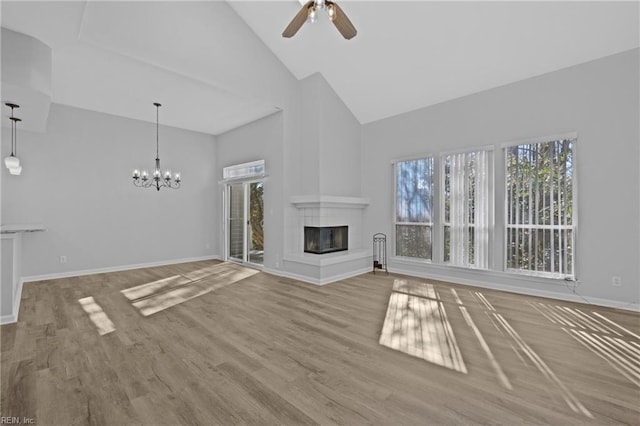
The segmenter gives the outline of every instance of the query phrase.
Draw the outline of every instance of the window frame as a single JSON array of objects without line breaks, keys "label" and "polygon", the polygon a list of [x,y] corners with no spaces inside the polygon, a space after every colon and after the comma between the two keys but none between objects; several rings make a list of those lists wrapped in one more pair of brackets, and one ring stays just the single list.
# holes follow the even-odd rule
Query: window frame
[{"label": "window frame", "polygon": [[[579,213],[578,190],[579,181],[578,153],[578,133],[574,131],[547,136],[524,139],[505,143],[501,145],[503,157],[503,211],[504,215],[503,222],[503,248],[502,263],[503,271],[514,274],[553,279],[559,279],[571,281],[578,281],[578,265],[576,261],[578,248]],[[556,272],[537,271],[513,268],[508,267],[508,246],[509,228],[536,229],[548,229],[552,231],[556,229],[560,231],[565,228],[560,228],[556,225],[539,225],[535,228],[529,224],[519,224],[513,225],[509,223],[508,172],[508,160],[507,149],[511,147],[529,144],[553,143],[563,140],[571,140],[573,145],[572,160],[573,165],[572,176],[572,217],[571,215],[572,225],[564,225],[567,229],[572,229],[572,237],[571,274]]]},{"label": "window frame", "polygon": [[[440,252],[439,263],[445,266],[450,267],[489,271],[493,270],[495,227],[495,154],[494,145],[486,145],[482,146],[441,152],[439,155],[439,220],[437,225],[439,229],[439,240]],[[451,227],[451,221],[446,221],[446,202],[445,189],[446,183],[445,162],[447,157],[453,155],[469,153],[477,153],[483,151],[489,156],[487,170],[489,182],[488,183],[487,216],[488,214],[488,232],[487,264],[486,268],[477,266],[475,263],[465,265],[459,264],[455,264],[450,261],[445,261],[446,252],[445,247],[445,230],[447,226]],[[476,223],[470,224],[465,224],[467,229],[475,229]]]},{"label": "window frame", "polygon": [[[438,210],[436,207],[437,200],[438,176],[437,169],[438,154],[426,153],[425,154],[399,158],[392,160],[393,188],[392,219],[392,257],[398,259],[415,262],[424,263],[434,263],[434,251],[437,232],[436,225],[438,222],[437,214]],[[397,210],[398,194],[397,187],[398,183],[397,176],[397,167],[398,163],[420,160],[427,160],[432,159],[432,174],[431,178],[432,182],[431,202],[432,206],[431,218],[431,222],[397,222]],[[431,233],[430,246],[431,258],[426,258],[397,255],[397,225],[426,226],[430,227]]]},{"label": "window frame", "polygon": [[264,159],[254,161],[223,167],[223,178],[222,182],[241,181],[251,179],[260,179],[266,177],[266,165]]}]

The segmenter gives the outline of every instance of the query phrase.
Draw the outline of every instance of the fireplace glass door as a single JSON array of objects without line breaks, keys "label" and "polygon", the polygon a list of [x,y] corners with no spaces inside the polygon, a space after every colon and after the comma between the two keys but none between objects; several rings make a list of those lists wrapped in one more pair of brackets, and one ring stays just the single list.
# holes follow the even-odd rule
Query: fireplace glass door
[{"label": "fireplace glass door", "polygon": [[308,253],[319,254],[323,254],[348,250],[348,226],[316,227],[312,227],[304,226],[304,251]]}]

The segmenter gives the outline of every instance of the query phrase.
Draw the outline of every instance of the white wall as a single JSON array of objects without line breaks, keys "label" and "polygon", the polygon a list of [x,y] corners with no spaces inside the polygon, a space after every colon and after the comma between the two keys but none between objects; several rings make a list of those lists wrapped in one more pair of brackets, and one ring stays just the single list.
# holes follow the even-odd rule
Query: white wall
[{"label": "white wall", "polygon": [[[53,104],[46,134],[20,133],[20,155],[25,164],[22,177],[2,176],[2,223],[42,222],[49,230],[24,238],[24,275],[34,276],[222,254],[221,167],[264,157],[270,177],[265,188],[266,267],[279,269],[288,236],[286,211],[291,196],[312,193],[369,197],[372,202],[365,212],[364,247],[368,247],[371,234],[381,231],[391,235],[392,214],[391,159],[403,156],[491,144],[575,130],[579,133],[580,228],[578,254],[579,291],[588,297],[628,303],[638,301],[639,220],[638,129],[638,50],[365,125],[361,127],[320,75],[300,84],[226,2],[213,2],[215,19],[212,24],[231,53],[201,80],[214,81],[238,94],[264,100],[281,108],[282,112],[216,137],[161,126],[161,157],[164,165],[183,171],[184,185],[180,191],[134,189],[129,176],[132,168],[153,166],[154,125]],[[572,296],[558,283],[395,263],[390,266],[417,274],[441,275],[449,279],[526,291]],[[306,167],[303,159],[308,149],[320,155],[318,167]],[[310,110],[320,114],[313,133],[304,127]],[[623,277],[623,287],[615,288],[610,285],[612,275]],[[623,198],[616,190],[619,181],[630,182]],[[308,93],[320,96],[315,105],[304,104]],[[7,129],[3,129],[3,153],[8,147]],[[499,225],[503,217],[500,203],[496,211]],[[59,255],[66,255],[69,263],[59,264]],[[160,58],[148,57],[148,61],[161,63]],[[501,228],[497,227],[496,240],[500,242]],[[498,186],[498,204],[503,189]]]},{"label": "white wall", "polygon": [[324,78],[320,76],[321,123],[319,128],[320,138],[320,155],[321,167],[320,194],[344,196],[361,196],[360,177],[361,173],[360,166],[360,151],[361,125]]},{"label": "white wall", "polygon": [[[270,268],[277,268],[282,257],[283,195],[283,113],[277,113],[218,136],[217,141],[217,169],[216,182],[222,180],[222,168],[229,166],[257,160],[264,159],[267,176],[264,187],[264,243],[265,247],[264,266]],[[223,201],[224,184],[216,184],[216,198],[217,202],[216,215],[219,226],[218,231],[220,236],[219,253],[224,256],[224,220]]]},{"label": "white wall", "polygon": [[320,73],[316,73],[300,81],[302,104],[301,156],[300,161],[302,167],[301,176],[303,188],[301,194],[305,195],[360,196],[360,139],[361,125]]},{"label": "white wall", "polygon": [[[290,205],[290,195],[329,195],[360,196],[360,125],[321,75],[315,74],[294,84],[294,94],[282,93],[282,100],[289,106],[281,112],[217,136],[217,162],[221,180],[222,167],[265,158],[268,179],[265,184],[265,254],[264,267],[270,270],[286,269],[282,260],[296,243],[301,230],[292,228],[298,224],[296,209]],[[224,221],[220,220],[220,236],[224,235]],[[222,200],[223,184],[219,189],[218,199]],[[353,242],[353,247],[361,247],[359,239]],[[221,206],[218,213],[223,220],[224,214]],[[219,253],[225,253],[222,245]]]},{"label": "white wall", "polygon": [[[155,152],[155,124],[123,118],[54,104],[51,109],[46,133],[19,132],[18,147],[23,170],[22,176],[9,176],[7,169],[2,168],[2,223],[43,223],[47,232],[28,234],[23,240],[23,276],[62,275],[87,270],[115,268],[131,265],[216,256],[219,236],[215,223],[216,166],[214,160],[214,140],[212,136],[160,125],[160,156],[163,167],[183,172],[183,187],[178,190],[135,188],[132,183],[131,171],[136,168],[151,170],[154,166]],[[9,130],[2,128],[2,156],[8,152],[10,141]],[[149,102],[149,113],[153,117],[155,107]],[[59,263],[62,255],[67,256],[67,263]]]},{"label": "white wall", "polygon": [[[166,128],[161,136],[161,157],[163,164],[183,171],[184,185],[180,191],[153,191],[134,188],[129,178],[132,167],[153,167],[153,125],[78,110],[54,104],[49,119],[49,128],[45,134],[21,132],[20,150],[25,162],[25,170],[19,179],[5,178],[2,184],[2,223],[43,222],[49,231],[25,242],[24,273],[27,277],[68,274],[79,271],[122,267],[134,264],[169,261],[221,254],[222,222],[218,164],[227,165],[254,153],[237,147],[226,150],[225,141],[234,137],[221,135],[221,151],[225,158],[219,161],[216,157],[216,137]],[[266,197],[270,219],[266,237],[283,235],[283,201],[300,190],[300,93],[297,80],[226,2],[214,2],[210,5],[211,25],[229,53],[218,67],[198,67],[175,70],[188,74],[199,68],[205,74],[192,77],[224,87],[237,94],[266,101],[281,108],[279,115],[268,117],[277,119],[277,137],[266,142],[260,133],[254,140],[268,148],[265,157],[270,175]],[[271,238],[266,263],[277,265],[283,253],[283,240]],[[147,62],[162,64],[162,54],[148,50]],[[59,263],[59,255],[67,256],[68,264]],[[8,135],[3,128],[3,149]],[[179,141],[181,145],[169,146],[170,140]],[[92,180],[80,179],[81,174],[88,174]]]},{"label": "white wall", "polygon": [[[392,236],[393,192],[391,159],[494,144],[496,171],[496,192],[495,267],[501,267],[503,254],[502,242],[504,221],[503,186],[503,155],[499,145],[511,141],[572,131],[578,131],[577,157],[579,224],[576,253],[579,296],[571,293],[564,282],[517,277],[513,275],[477,272],[432,265],[391,261],[391,269],[420,275],[444,277],[450,280],[537,294],[544,294],[578,300],[586,300],[613,305],[638,304],[640,279],[637,263],[640,257],[638,236],[639,196],[638,186],[639,114],[639,50],[636,49],[584,64],[365,125],[363,129],[361,156],[363,195],[372,201],[365,220],[365,235],[383,231]],[[611,285],[612,276],[621,276],[623,284],[620,288]]]},{"label": "white wall", "polygon": [[[320,194],[320,180],[321,176],[320,163],[320,134],[321,120],[320,103],[319,99],[321,78],[320,74],[314,74],[299,81],[299,89],[301,93],[301,100],[300,104],[301,116],[300,115],[301,124],[300,137],[298,142],[300,146],[300,156],[297,160],[300,164],[300,183],[299,187],[300,193],[295,195],[306,194]],[[291,161],[297,161],[292,158]]]}]

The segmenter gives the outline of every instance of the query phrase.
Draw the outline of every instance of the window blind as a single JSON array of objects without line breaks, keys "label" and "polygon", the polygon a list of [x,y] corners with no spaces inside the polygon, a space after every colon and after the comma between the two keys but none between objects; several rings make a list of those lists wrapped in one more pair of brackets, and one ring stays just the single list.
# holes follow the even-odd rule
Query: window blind
[{"label": "window blind", "polygon": [[444,261],[454,265],[487,269],[489,265],[489,250],[491,218],[490,212],[491,202],[491,152],[484,150],[443,155],[442,159],[444,175],[443,196],[444,218],[443,222],[444,246]]},{"label": "window blind", "polygon": [[506,251],[506,268],[512,270],[554,277],[567,277],[574,278],[575,272],[574,264],[575,230],[576,206],[574,202],[575,178],[575,165],[574,161],[576,138],[569,138],[537,143],[526,143],[505,148],[506,180]]}]

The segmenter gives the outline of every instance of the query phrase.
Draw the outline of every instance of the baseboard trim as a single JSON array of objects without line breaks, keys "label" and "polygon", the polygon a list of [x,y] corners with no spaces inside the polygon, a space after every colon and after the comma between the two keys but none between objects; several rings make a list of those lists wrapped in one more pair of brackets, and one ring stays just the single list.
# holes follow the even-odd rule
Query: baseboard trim
[{"label": "baseboard trim", "polygon": [[0,325],[4,325],[13,323],[17,322],[17,315],[11,314],[7,314],[9,315],[4,315],[0,316]]},{"label": "baseboard trim", "polygon": [[90,275],[102,273],[116,272],[137,269],[198,261],[209,260],[220,260],[220,256],[216,255],[178,259],[127,265],[111,267],[82,270],[59,273],[30,276],[20,277],[18,287],[14,300],[12,313],[6,315],[0,316],[0,324],[8,324],[17,322],[23,286],[23,283],[65,278]]},{"label": "baseboard trim", "polygon": [[282,270],[268,268],[264,268],[263,272],[278,276],[289,278],[315,285],[319,285],[320,286],[325,285],[345,279],[371,272],[371,268],[368,267],[345,273],[322,278],[315,278],[302,275]]},{"label": "baseboard trim", "polygon": [[72,271],[57,273],[40,275],[28,276],[23,277],[23,282],[30,282],[41,281],[64,278],[83,276],[104,273],[116,272],[153,267],[184,263],[208,260],[220,260],[220,255],[211,255],[207,256],[195,257],[161,261],[126,265],[110,267],[91,269]]},{"label": "baseboard trim", "polygon": [[443,281],[476,287],[502,291],[519,294],[549,298],[556,300],[567,301],[625,310],[636,312],[640,312],[640,303],[625,303],[614,300],[590,297],[586,297],[576,294],[570,294],[552,291],[539,290],[528,288],[524,289],[513,286],[492,284],[486,282],[466,279],[436,274],[422,274],[415,271],[394,268],[393,273],[415,277]]}]

